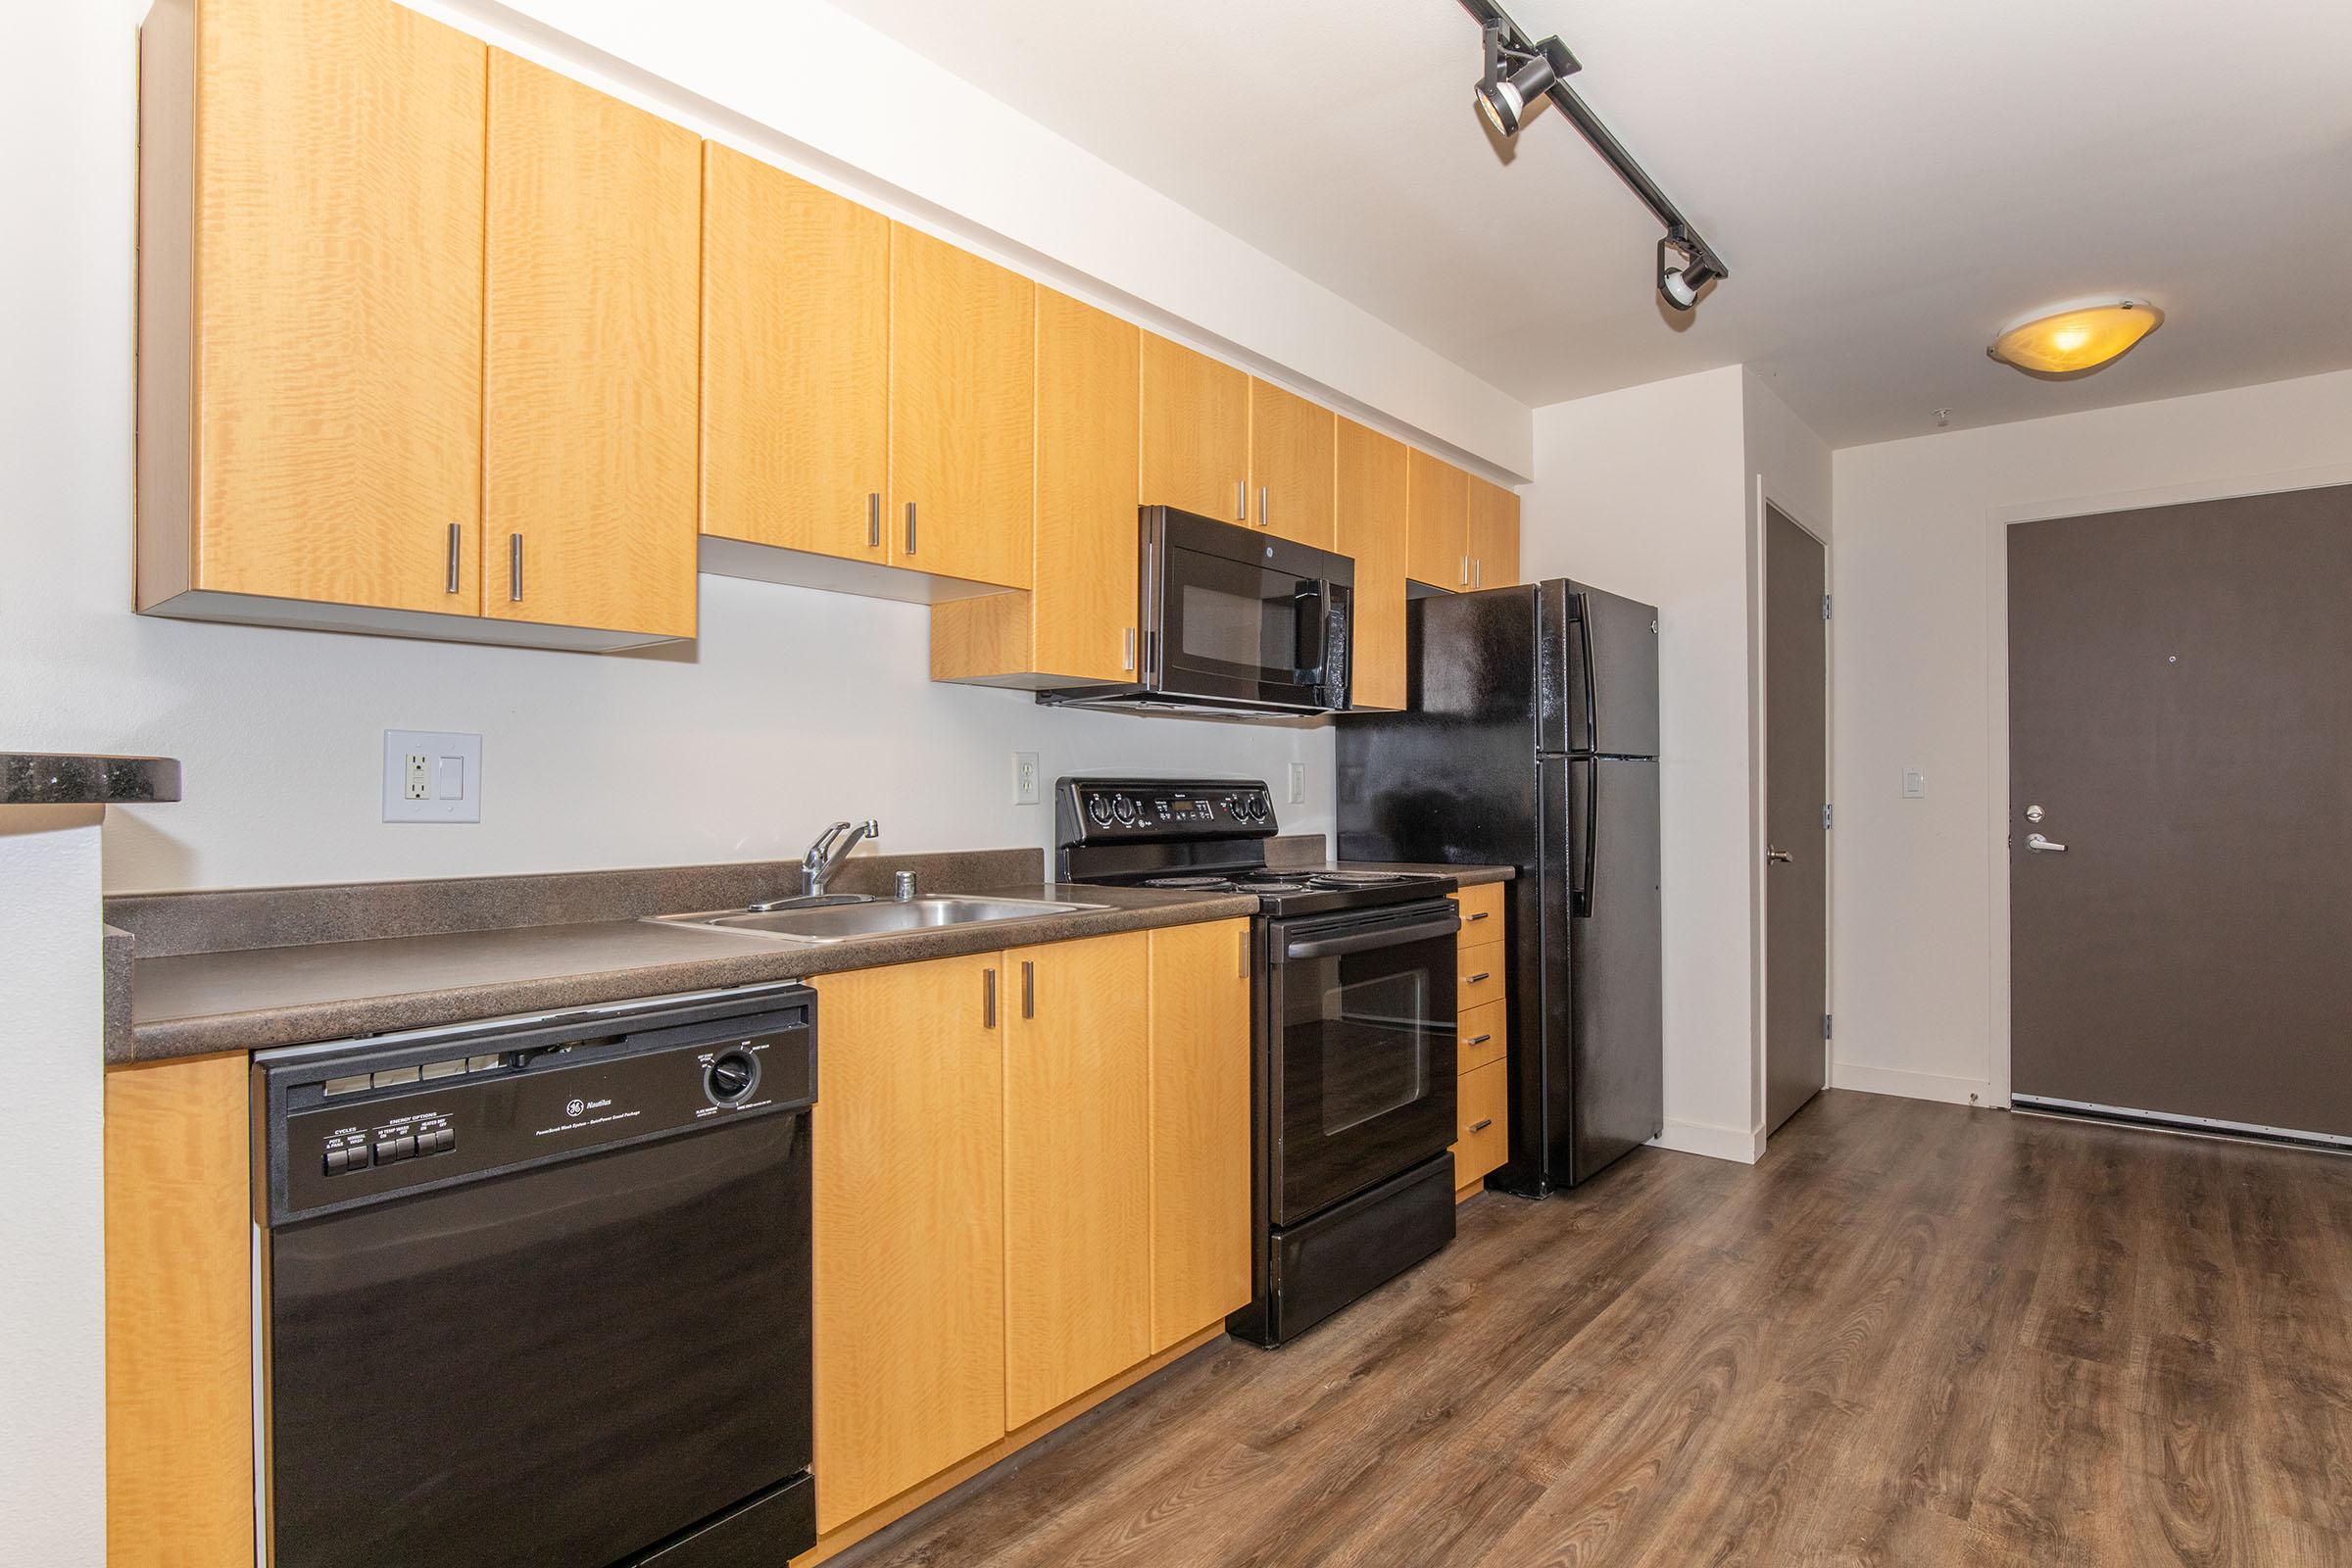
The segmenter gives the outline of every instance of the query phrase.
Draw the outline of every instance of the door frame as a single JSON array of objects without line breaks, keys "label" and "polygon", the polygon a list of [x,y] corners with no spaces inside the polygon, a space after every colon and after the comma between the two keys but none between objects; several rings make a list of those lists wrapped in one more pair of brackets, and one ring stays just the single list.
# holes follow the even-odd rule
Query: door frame
[{"label": "door frame", "polygon": [[[1835,597],[1836,558],[1833,533],[1803,508],[1790,506],[1759,473],[1753,477],[1753,521],[1750,533],[1750,704],[1749,769],[1751,782],[1750,871],[1751,989],[1751,1077],[1752,1136],[1757,1156],[1766,1148],[1770,903],[1767,897],[1768,787],[1765,747],[1770,719],[1766,700],[1766,668],[1769,647],[1765,593],[1766,553],[1769,536],[1768,508],[1781,514],[1823,548],[1825,592]],[[1833,613],[1824,623],[1824,805],[1834,804],[1837,783],[1836,657],[1837,622]],[[1837,846],[1835,831],[1825,831],[1824,961],[1824,1006],[1833,1017],[1837,979],[1836,926]],[[1834,1038],[1822,1041],[1824,1088],[1837,1087]]]},{"label": "door frame", "polygon": [[2009,737],[2008,530],[2018,524],[2352,484],[2352,464],[2339,464],[2258,474],[1988,508],[1984,526],[1988,809],[1988,1019],[1985,1104],[2010,1109],[2012,1091],[2012,1002],[2009,778],[2011,760]]}]

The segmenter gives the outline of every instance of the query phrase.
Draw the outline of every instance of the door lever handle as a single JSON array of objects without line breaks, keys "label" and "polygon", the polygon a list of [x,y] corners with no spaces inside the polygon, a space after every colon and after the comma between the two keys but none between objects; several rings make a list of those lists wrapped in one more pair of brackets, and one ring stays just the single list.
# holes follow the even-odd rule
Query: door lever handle
[{"label": "door lever handle", "polygon": [[1792,863],[1793,858],[1792,852],[1768,846],[1768,861],[1776,863]]},{"label": "door lever handle", "polygon": [[2065,853],[2068,848],[2066,844],[2052,841],[2038,831],[2028,836],[2026,847],[2031,853]]}]

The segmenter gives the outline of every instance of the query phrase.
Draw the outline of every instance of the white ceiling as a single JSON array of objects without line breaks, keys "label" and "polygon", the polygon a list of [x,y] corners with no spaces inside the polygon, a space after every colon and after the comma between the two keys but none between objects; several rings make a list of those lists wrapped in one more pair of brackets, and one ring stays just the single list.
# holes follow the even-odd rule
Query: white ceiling
[{"label": "white ceiling", "polygon": [[[1923,433],[1945,406],[1958,428],[2352,367],[2352,302],[2341,292],[2352,243],[2352,7],[2348,0],[1803,0],[1519,1],[1513,15],[1533,36],[1557,30],[1586,67],[1573,83],[1724,255],[1734,273],[1683,320],[1654,303],[1654,221],[1556,111],[1539,113],[1506,156],[1471,107],[1479,33],[1455,0],[836,0],[841,7],[1534,406],[1737,362],[1751,364],[1833,447]],[[2068,381],[2040,381],[1987,360],[1983,348],[2008,319],[2036,306],[2103,292],[2145,294],[2170,314],[2165,327],[2109,369]]]}]

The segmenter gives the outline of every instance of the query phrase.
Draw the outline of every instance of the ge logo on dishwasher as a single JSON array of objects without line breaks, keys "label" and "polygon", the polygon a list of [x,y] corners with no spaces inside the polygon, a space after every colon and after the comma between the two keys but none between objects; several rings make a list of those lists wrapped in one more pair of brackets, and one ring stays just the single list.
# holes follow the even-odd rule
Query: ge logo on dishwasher
[{"label": "ge logo on dishwasher", "polygon": [[583,1101],[576,1099],[568,1101],[565,1108],[566,1114],[575,1117],[581,1115],[586,1107]]}]

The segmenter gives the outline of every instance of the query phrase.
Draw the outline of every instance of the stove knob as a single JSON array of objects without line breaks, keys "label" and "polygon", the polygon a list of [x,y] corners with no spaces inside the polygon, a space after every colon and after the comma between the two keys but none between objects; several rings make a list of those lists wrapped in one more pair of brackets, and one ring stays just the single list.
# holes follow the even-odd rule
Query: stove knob
[{"label": "stove knob", "polygon": [[1089,798],[1087,809],[1089,816],[1098,827],[1108,827],[1112,819],[1112,808],[1109,798],[1098,795]]},{"label": "stove knob", "polygon": [[707,1092],[711,1100],[720,1104],[737,1104],[750,1094],[758,1079],[758,1066],[749,1054],[740,1051],[731,1051],[719,1056],[708,1069],[706,1081]]},{"label": "stove knob", "polygon": [[1125,795],[1116,796],[1113,802],[1113,810],[1120,824],[1132,825],[1137,818],[1138,810],[1135,803]]}]

